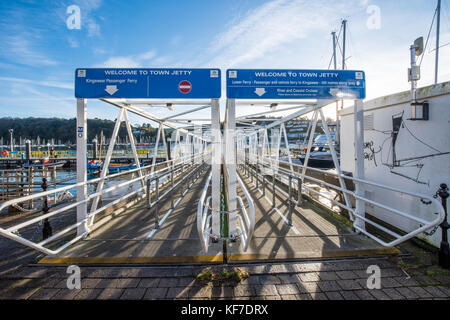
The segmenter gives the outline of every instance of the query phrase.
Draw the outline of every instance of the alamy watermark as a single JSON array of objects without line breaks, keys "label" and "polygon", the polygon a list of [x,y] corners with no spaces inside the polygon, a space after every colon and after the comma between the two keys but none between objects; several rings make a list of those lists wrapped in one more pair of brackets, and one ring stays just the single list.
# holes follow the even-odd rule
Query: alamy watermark
[{"label": "alamy watermark", "polygon": [[366,12],[370,15],[367,20],[366,23],[367,28],[371,30],[377,30],[381,29],[381,11],[379,6],[375,5],[369,5],[366,10]]},{"label": "alamy watermark", "polygon": [[67,268],[66,273],[70,275],[68,276],[66,284],[68,289],[72,290],[75,289],[80,290],[81,288],[81,270],[79,266],[75,265],[71,265]]},{"label": "alamy watermark", "polygon": [[66,20],[66,25],[69,30],[80,29],[81,29],[81,11],[79,6],[75,5],[71,5],[67,7],[66,12],[69,15]]},{"label": "alamy watermark", "polygon": [[370,275],[367,280],[366,285],[368,289],[381,289],[381,270],[379,266],[375,265],[371,265],[367,268],[366,273]]}]

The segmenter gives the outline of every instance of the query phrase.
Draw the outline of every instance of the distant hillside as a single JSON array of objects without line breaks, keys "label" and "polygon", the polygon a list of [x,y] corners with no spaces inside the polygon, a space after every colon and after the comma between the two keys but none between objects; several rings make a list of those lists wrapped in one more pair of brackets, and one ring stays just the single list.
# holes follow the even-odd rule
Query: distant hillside
[{"label": "distant hillside", "polygon": [[[5,117],[0,119],[0,141],[4,144],[9,144],[10,138],[9,129],[14,129],[13,136],[16,144],[19,143],[20,138],[33,140],[33,142],[37,142],[38,136],[41,143],[49,142],[53,139],[56,144],[60,142],[73,144],[76,140],[76,119],[48,118],[13,118]],[[100,138],[100,134],[103,129],[103,135],[108,141],[112,134],[115,122],[111,120],[105,120],[97,119],[88,119],[88,141],[90,142],[95,137]],[[140,126],[132,126],[134,132],[138,142],[144,142],[153,141],[156,135],[157,129],[151,127],[150,124],[144,124]],[[125,124],[123,121],[119,133],[120,140],[125,141],[127,134]]]}]

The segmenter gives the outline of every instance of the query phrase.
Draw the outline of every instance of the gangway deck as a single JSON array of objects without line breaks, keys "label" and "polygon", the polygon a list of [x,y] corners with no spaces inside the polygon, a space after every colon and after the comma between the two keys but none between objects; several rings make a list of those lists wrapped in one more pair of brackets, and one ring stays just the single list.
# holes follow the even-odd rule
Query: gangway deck
[{"label": "gangway deck", "polygon": [[[192,184],[189,189],[182,187],[174,192],[161,203],[158,215],[161,227],[155,229],[154,209],[148,209],[146,201],[141,201],[128,209],[122,211],[96,230],[88,237],[76,243],[54,256],[47,256],[40,260],[40,264],[133,264],[166,263],[213,263],[267,260],[297,260],[363,256],[394,255],[400,253],[399,249],[383,247],[373,240],[353,231],[349,226],[308,202],[303,202],[302,206],[294,208],[290,217],[288,205],[281,194],[276,193],[276,210],[271,203],[272,196],[271,189],[267,187],[263,196],[261,179],[257,189],[255,181],[238,171],[240,176],[253,200],[255,208],[255,230],[247,250],[243,250],[239,242],[228,241],[227,251],[223,252],[222,241],[210,243],[207,254],[203,251],[196,228],[196,219],[197,205],[202,189],[207,181],[210,170],[204,168],[198,177],[194,177],[196,181],[189,180],[186,184]],[[244,197],[242,189],[238,188],[238,196]],[[175,208],[170,210],[173,201]]]},{"label": "gangway deck", "polygon": [[[265,188],[265,195],[263,195],[262,184],[262,179],[259,180],[258,188],[256,188],[256,179],[252,180],[239,171],[241,178],[254,201],[255,211],[255,227],[253,237],[245,253],[237,243],[230,243],[227,252],[228,262],[259,260],[288,260],[334,258],[400,254],[399,250],[395,248],[385,248],[373,240],[361,234],[356,233],[348,226],[320,208],[304,200],[301,206],[294,206],[290,216],[287,201],[276,191],[276,209],[271,204],[272,195],[271,188]],[[243,196],[242,190],[238,190],[238,196]]]},{"label": "gangway deck", "polygon": [[[211,244],[207,254],[202,251],[201,243],[198,238],[196,227],[196,210],[200,195],[209,173],[208,165],[204,165],[197,178],[196,175],[161,202],[158,212],[159,222],[159,228],[155,230],[154,208],[148,209],[146,201],[142,201],[122,212],[96,230],[88,237],[67,248],[57,255],[44,257],[39,263],[76,264],[114,264],[157,263],[192,263],[223,262],[222,243]],[[172,200],[175,208],[171,210]],[[189,183],[190,189],[186,188]]]}]

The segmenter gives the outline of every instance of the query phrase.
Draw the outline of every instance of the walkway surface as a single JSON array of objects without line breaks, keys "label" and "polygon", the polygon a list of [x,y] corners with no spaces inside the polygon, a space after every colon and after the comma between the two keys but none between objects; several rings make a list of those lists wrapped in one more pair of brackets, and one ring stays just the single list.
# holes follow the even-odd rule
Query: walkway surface
[{"label": "walkway surface", "polygon": [[[208,176],[207,166],[203,166],[203,170],[197,179],[193,180],[190,178],[163,200],[159,205],[158,214],[159,228],[155,229],[155,208],[148,209],[146,201],[142,201],[122,212],[90,234],[87,238],[79,241],[54,257],[45,257],[39,263],[181,263],[204,262],[222,262],[222,244],[212,244],[206,255],[198,238],[196,219],[198,202]],[[173,201],[174,209],[170,209]],[[165,193],[163,188],[160,194]],[[181,176],[186,177],[187,173]],[[186,189],[189,183],[190,188]]]},{"label": "walkway surface", "polygon": [[[247,272],[249,276],[241,281],[209,282],[198,280],[198,275],[204,272],[205,266],[169,266],[151,267],[147,266],[133,267],[81,266],[81,289],[67,290],[67,278],[66,267],[27,265],[0,276],[0,299],[131,299],[135,300],[146,299],[248,299],[327,300],[380,300],[403,299],[450,299],[450,276],[437,274],[432,275],[416,274],[399,266],[408,265],[397,258],[386,258],[347,260],[339,260],[324,262],[308,262],[244,265],[235,266],[243,273]],[[381,289],[367,289],[367,266],[376,265],[381,269]],[[209,267],[214,274],[220,274],[224,271],[233,269],[228,265]]]},{"label": "walkway surface", "polygon": [[[294,205],[290,213],[287,199],[278,192],[276,194],[276,208],[272,208],[272,183],[268,182],[263,196],[262,177],[256,189],[256,180],[247,177],[239,171],[242,180],[254,202],[255,212],[255,227],[253,237],[246,252],[242,250],[239,243],[231,244],[228,249],[228,262],[235,261],[262,259],[299,259],[371,256],[385,254],[400,254],[399,250],[395,248],[387,248],[383,247],[373,240],[361,234],[354,232],[350,227],[323,210],[304,200],[300,206]],[[239,186],[237,195],[245,199],[243,192]]]}]

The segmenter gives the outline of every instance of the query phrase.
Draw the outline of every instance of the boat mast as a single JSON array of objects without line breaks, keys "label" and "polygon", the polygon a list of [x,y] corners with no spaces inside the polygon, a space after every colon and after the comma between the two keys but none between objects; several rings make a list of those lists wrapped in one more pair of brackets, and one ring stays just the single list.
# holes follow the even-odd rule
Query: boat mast
[{"label": "boat mast", "polygon": [[342,56],[342,70],[346,69],[345,68],[346,46],[346,28],[347,20],[343,20],[342,22],[343,28],[343,39]]},{"label": "boat mast", "polygon": [[[339,149],[340,143],[340,127],[338,111],[338,102],[336,102],[336,129],[335,140],[338,147]],[[336,46],[336,32],[333,31],[331,34],[332,34],[333,46],[333,58],[334,68],[335,70],[337,69],[337,65]]]},{"label": "boat mast", "polygon": [[438,68],[439,52],[439,48],[440,24],[440,16],[441,4],[441,0],[438,0],[437,5],[437,15],[436,34],[436,44],[435,63],[435,84],[437,84],[438,80]]}]

